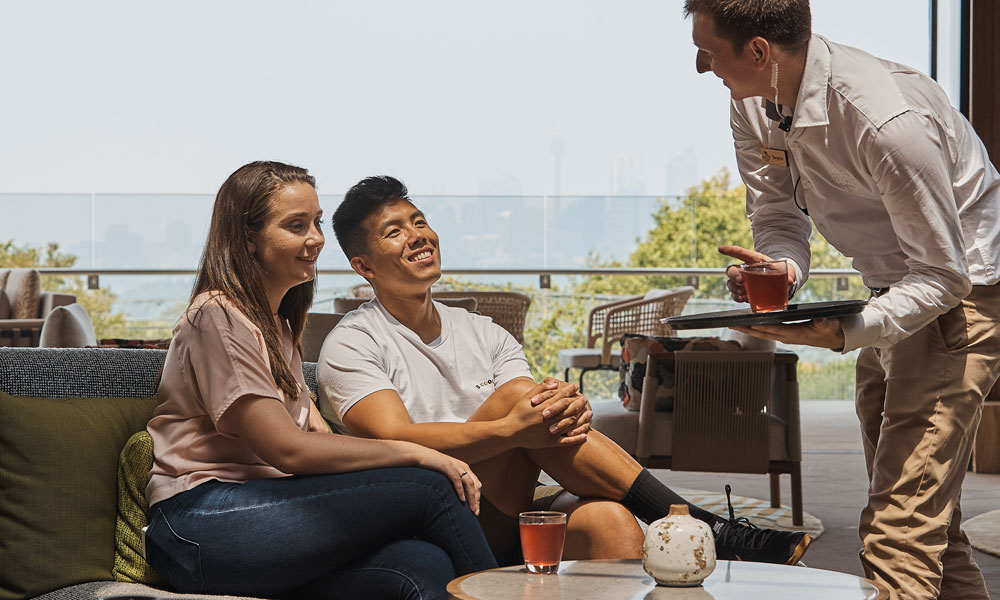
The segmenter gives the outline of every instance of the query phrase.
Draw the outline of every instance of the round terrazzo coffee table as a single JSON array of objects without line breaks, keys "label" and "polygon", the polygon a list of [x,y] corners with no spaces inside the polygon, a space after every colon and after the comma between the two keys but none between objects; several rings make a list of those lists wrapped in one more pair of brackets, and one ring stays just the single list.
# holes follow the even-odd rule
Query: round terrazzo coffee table
[{"label": "round terrazzo coffee table", "polygon": [[557,574],[530,574],[521,566],[499,568],[462,576],[449,583],[447,590],[455,600],[508,600],[512,599],[545,600],[585,598],[589,600],[675,600],[749,600],[761,598],[776,600],[808,598],[812,600],[884,600],[889,598],[888,590],[872,581],[848,574],[811,568],[747,562],[719,561],[715,570],[702,586],[686,588],[656,586],[654,581],[643,569],[640,560],[623,560],[563,561]]}]

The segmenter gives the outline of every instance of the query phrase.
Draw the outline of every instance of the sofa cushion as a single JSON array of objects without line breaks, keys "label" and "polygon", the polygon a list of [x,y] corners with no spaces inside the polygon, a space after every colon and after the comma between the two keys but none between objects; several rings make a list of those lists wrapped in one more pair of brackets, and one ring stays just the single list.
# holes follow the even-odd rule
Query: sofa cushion
[{"label": "sofa cushion", "polygon": [[157,402],[156,398],[48,398],[12,396],[0,391],[0,565],[0,599],[21,599],[77,583],[111,579],[115,553],[116,488],[118,460],[123,447],[132,434],[144,428]]},{"label": "sofa cushion", "polygon": [[148,503],[145,496],[145,489],[149,480],[149,473],[153,463],[153,441],[148,431],[142,430],[132,435],[126,443],[121,454],[118,467],[118,499],[115,538],[115,552],[113,572],[115,580],[153,585],[162,585],[166,583],[144,559],[142,546],[143,528],[148,525]]},{"label": "sofa cushion", "polygon": [[[95,397],[134,398],[152,397],[157,394],[158,378],[167,351],[138,349],[14,348],[0,348],[0,390],[13,395],[59,398]],[[314,377],[310,385],[315,385]]]},{"label": "sofa cushion", "polygon": [[[655,337],[640,335],[627,334],[621,339],[622,351],[622,358],[619,369],[620,373],[619,395],[625,408],[631,411],[639,411],[643,384],[649,355],[682,349],[687,342],[687,339],[675,338]],[[671,410],[673,406],[673,371],[661,364],[657,375],[658,385],[656,391],[656,410]]]},{"label": "sofa cushion", "polygon": [[46,317],[40,335],[39,347],[66,348],[79,348],[97,345],[97,340],[93,325],[88,313],[80,304],[74,303],[69,305],[55,307]]},{"label": "sofa cushion", "polygon": [[17,319],[28,319],[39,318],[41,285],[39,272],[35,269],[19,268],[5,271],[0,278],[0,288],[6,292],[11,305],[10,318]]}]

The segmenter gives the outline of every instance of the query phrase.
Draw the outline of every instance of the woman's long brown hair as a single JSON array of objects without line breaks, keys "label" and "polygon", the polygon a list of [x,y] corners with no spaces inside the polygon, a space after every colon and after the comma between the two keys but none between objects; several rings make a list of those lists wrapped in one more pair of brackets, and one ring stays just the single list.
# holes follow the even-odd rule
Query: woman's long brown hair
[{"label": "woman's long brown hair", "polygon": [[[260,161],[245,165],[233,173],[220,188],[215,201],[209,232],[196,281],[191,296],[191,301],[204,292],[218,291],[246,316],[263,334],[275,383],[290,401],[297,398],[301,392],[281,351],[280,334],[273,317],[263,283],[266,273],[248,248],[248,236],[261,230],[271,210],[271,199],[288,185],[301,182],[315,187],[315,180],[305,169],[276,162]],[[286,293],[279,306],[278,315],[288,320],[295,345],[299,349],[307,312],[311,306],[315,290],[315,280],[296,285]]]}]

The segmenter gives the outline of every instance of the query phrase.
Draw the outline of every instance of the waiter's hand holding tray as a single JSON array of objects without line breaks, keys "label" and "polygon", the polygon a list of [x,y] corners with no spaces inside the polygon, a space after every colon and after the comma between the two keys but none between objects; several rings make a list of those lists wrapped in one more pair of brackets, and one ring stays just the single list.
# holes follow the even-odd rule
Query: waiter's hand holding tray
[{"label": "waiter's hand holding tray", "polygon": [[663,318],[662,322],[676,330],[717,328],[722,327],[742,327],[767,324],[791,323],[823,318],[832,318],[845,316],[861,312],[868,300],[837,301],[789,304],[786,309],[768,312],[754,312],[749,308],[689,315]]}]

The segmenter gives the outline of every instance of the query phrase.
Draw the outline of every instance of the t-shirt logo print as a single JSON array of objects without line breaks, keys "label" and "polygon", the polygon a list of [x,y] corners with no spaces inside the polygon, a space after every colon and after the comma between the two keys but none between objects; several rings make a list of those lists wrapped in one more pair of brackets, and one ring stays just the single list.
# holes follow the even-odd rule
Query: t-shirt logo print
[{"label": "t-shirt logo print", "polygon": [[492,384],[494,383],[494,379],[490,378],[480,383],[475,386],[477,390]]}]

